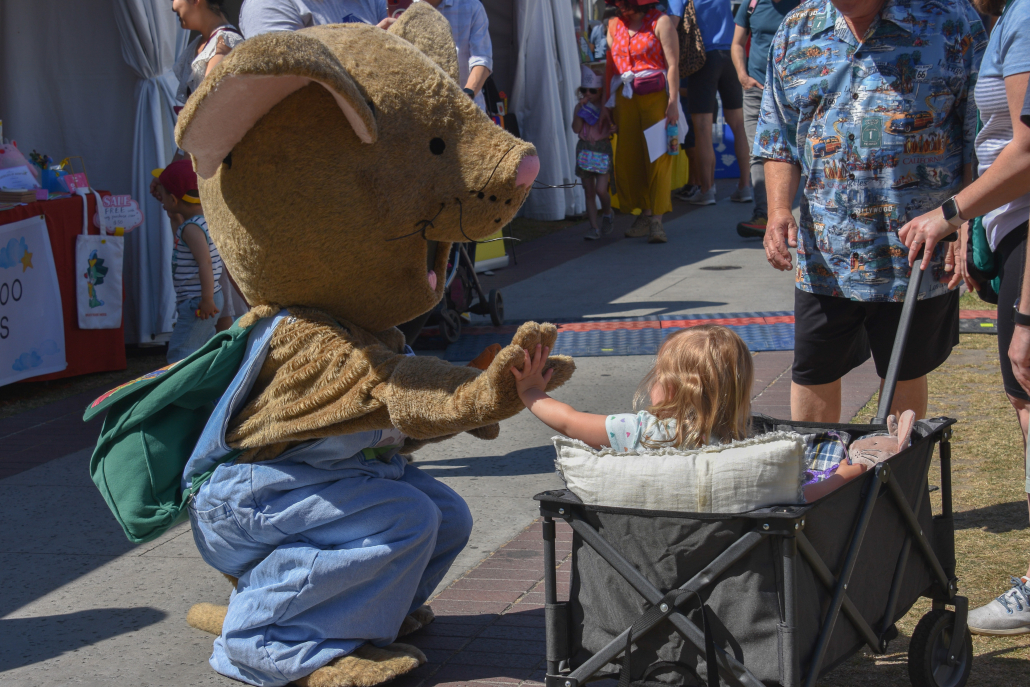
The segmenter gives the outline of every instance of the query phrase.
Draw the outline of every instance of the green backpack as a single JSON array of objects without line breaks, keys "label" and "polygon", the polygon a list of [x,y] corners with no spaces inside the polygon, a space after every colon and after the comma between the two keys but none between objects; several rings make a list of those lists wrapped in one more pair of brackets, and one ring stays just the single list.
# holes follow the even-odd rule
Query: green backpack
[{"label": "green backpack", "polygon": [[[195,477],[188,493],[182,493],[181,482],[186,465],[203,430],[217,403],[236,375],[246,353],[248,338],[253,326],[242,328],[236,323],[228,330],[217,334],[200,349],[185,359],[120,386],[96,399],[86,410],[84,420],[89,421],[100,413],[107,412],[99,439],[90,462],[91,477],[130,541],[140,543],[155,539],[186,515],[185,504],[211,473]],[[240,452],[233,451],[218,462],[232,461]]]}]

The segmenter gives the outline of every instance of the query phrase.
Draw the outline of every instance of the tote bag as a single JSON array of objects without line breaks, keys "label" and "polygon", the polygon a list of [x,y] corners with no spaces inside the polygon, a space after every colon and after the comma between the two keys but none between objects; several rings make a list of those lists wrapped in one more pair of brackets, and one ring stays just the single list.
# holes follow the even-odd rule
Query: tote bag
[{"label": "tote bag", "polygon": [[[124,237],[107,235],[102,227],[97,235],[89,235],[88,208],[87,196],[84,191],[81,195],[83,203],[83,233],[76,237],[75,263],[78,324],[80,329],[116,329],[122,325],[122,271],[124,247]],[[105,226],[103,205],[98,194],[93,191],[101,227]]]}]

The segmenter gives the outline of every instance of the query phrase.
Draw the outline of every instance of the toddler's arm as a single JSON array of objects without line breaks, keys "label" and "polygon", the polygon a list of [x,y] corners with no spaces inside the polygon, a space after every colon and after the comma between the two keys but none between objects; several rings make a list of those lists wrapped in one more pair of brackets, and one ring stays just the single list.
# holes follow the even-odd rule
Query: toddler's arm
[{"label": "toddler's arm", "polygon": [[839,488],[849,481],[861,475],[867,470],[867,466],[860,464],[848,464],[846,459],[841,461],[836,471],[833,475],[823,481],[804,487],[805,502],[810,503],[826,495]]},{"label": "toddler's arm", "polygon": [[515,378],[517,391],[524,405],[539,419],[551,428],[568,437],[580,440],[596,449],[610,446],[605,423],[607,416],[580,412],[568,405],[552,398],[544,391],[552,374],[551,370],[544,371],[550,349],[538,344],[532,358],[527,350],[525,354],[525,364],[522,372],[512,366],[511,371]]},{"label": "toddler's arm", "polygon": [[201,300],[198,317],[202,319],[207,319],[219,313],[214,303],[214,280],[210,253],[207,240],[202,229],[197,224],[189,224],[182,230],[182,236],[198,264],[201,287]]}]

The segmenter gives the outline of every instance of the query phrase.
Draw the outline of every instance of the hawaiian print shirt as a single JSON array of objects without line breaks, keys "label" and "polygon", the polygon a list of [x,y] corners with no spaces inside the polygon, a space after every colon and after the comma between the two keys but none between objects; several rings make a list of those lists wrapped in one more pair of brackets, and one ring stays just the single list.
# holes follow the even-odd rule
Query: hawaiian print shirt
[{"label": "hawaiian print shirt", "polygon": [[[773,41],[767,78],[753,152],[756,157],[799,164],[807,180],[801,207],[796,285],[807,292],[866,301],[903,301],[909,275],[908,252],[896,233],[906,222],[938,206],[961,188],[963,165],[970,162],[976,118],[973,90],[987,39],[981,20],[966,0],[887,0],[860,45],[830,0],[809,0],[786,16]],[[919,297],[939,296],[947,292],[943,261],[946,245],[937,246]]]}]

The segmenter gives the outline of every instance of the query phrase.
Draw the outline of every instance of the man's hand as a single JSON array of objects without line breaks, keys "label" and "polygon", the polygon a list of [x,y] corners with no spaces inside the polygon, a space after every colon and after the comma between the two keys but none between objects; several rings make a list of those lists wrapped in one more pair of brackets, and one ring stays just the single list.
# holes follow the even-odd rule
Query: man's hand
[{"label": "man's hand", "polygon": [[[914,219],[901,228],[898,235],[900,240],[910,249],[908,259],[911,266],[919,253],[920,247],[924,247],[924,255],[931,256],[938,242],[945,237],[955,232],[956,228],[947,222],[944,218],[943,211],[939,207]],[[923,260],[920,268],[925,270],[928,261]]]},{"label": "man's hand", "polygon": [[1013,374],[1022,388],[1030,394],[1030,328],[1019,325],[1015,325],[1008,352]]},{"label": "man's hand", "polygon": [[764,90],[764,85],[759,82],[755,79],[749,76],[745,75],[739,79],[743,90],[750,90],[754,88],[758,88],[760,90]]},{"label": "man's hand", "polygon": [[971,223],[965,223],[959,230],[959,244],[956,267],[956,274],[960,275],[965,282],[969,290],[974,292],[980,290],[980,285],[970,274],[968,270],[968,251],[971,228]]},{"label": "man's hand", "polygon": [[782,271],[792,270],[792,257],[787,246],[797,248],[797,225],[792,213],[786,209],[772,209],[769,214],[764,241],[764,246],[768,262],[775,268]]}]

